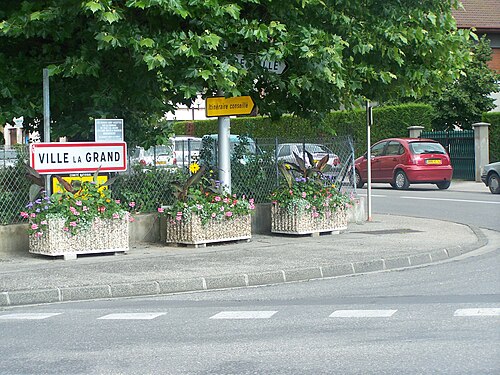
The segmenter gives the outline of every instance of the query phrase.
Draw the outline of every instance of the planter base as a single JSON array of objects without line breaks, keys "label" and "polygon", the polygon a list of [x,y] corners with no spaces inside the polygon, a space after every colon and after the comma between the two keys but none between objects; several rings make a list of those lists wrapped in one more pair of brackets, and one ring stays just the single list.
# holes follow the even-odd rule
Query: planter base
[{"label": "planter base", "polygon": [[177,221],[172,218],[167,218],[166,227],[166,243],[176,245],[191,245],[194,247],[204,247],[210,243],[220,243],[234,241],[249,240],[251,237],[251,219],[249,215],[238,217],[228,220],[211,220],[207,223],[203,225],[199,217],[193,215],[189,221]]},{"label": "planter base", "polygon": [[310,212],[299,212],[297,208],[291,211],[273,204],[271,212],[271,232],[275,233],[297,235],[310,235],[314,236],[323,233],[328,233],[337,234],[341,231],[347,229],[347,212],[345,208],[340,208],[335,211],[325,212],[324,216],[313,218]]},{"label": "planter base", "polygon": [[29,253],[38,254],[48,256],[63,256],[65,260],[72,259],[76,259],[78,255],[88,254],[109,253],[116,253],[127,252],[129,249],[129,225],[128,218],[125,217],[121,219],[97,219],[92,223],[91,227],[83,230],[74,235],[71,235],[63,231],[64,223],[64,219],[49,219],[48,227],[42,237],[29,236]]}]

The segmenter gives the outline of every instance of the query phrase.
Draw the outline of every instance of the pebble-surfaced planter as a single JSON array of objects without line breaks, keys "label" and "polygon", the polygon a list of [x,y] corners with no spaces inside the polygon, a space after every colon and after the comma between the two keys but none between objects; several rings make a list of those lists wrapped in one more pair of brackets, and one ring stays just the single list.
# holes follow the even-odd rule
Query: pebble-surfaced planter
[{"label": "pebble-surfaced planter", "polygon": [[89,227],[85,228],[73,235],[63,231],[64,223],[64,219],[54,218],[48,219],[48,226],[42,237],[29,236],[29,252],[49,256],[63,256],[65,260],[70,259],[76,259],[77,255],[99,253],[108,253],[127,252],[129,249],[129,218],[125,216],[123,218],[117,219],[95,219]]},{"label": "pebble-surfaced planter", "polygon": [[204,246],[208,243],[212,243],[243,240],[249,240],[251,237],[251,215],[241,215],[235,216],[230,219],[212,219],[203,225],[199,216],[193,214],[189,220],[175,220],[175,218],[166,216],[166,243],[175,244],[194,245],[195,247]]},{"label": "pebble-surfaced planter", "polygon": [[308,211],[301,211],[296,207],[292,209],[288,209],[273,203],[271,210],[271,233],[294,234],[300,235],[307,234],[311,234],[329,232],[337,233],[347,229],[347,211],[345,207],[339,208],[333,211],[327,211],[322,215],[315,217]]}]

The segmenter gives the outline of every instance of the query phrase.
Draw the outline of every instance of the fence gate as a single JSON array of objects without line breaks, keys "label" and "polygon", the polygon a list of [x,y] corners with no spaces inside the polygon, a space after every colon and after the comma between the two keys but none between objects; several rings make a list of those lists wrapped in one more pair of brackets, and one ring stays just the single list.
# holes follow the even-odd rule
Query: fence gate
[{"label": "fence gate", "polygon": [[436,140],[446,148],[450,156],[453,169],[453,178],[468,180],[475,180],[475,162],[474,139],[474,130],[464,130],[462,131],[446,131],[424,132],[421,133],[420,138],[427,138]]}]

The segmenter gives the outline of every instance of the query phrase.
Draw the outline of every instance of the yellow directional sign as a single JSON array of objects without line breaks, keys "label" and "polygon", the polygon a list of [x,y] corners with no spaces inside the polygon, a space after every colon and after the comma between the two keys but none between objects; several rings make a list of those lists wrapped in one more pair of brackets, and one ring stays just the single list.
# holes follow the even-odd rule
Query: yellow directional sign
[{"label": "yellow directional sign", "polygon": [[251,113],[254,107],[254,103],[250,96],[242,96],[238,97],[227,98],[223,97],[208,97],[206,100],[206,117],[214,117],[236,115],[247,115]]}]

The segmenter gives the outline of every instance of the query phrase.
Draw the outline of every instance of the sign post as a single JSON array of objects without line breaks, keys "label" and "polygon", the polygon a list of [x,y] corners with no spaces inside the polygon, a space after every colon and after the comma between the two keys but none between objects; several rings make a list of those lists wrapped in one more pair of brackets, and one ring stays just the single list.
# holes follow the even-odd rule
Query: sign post
[{"label": "sign post", "polygon": [[371,126],[373,123],[373,117],[372,106],[370,106],[370,102],[367,100],[366,104],[366,108],[367,136],[367,211],[368,209],[367,216],[367,221],[372,221],[371,193],[371,161],[372,163],[371,156]]},{"label": "sign post", "polygon": [[[230,154],[230,115],[248,115],[253,111],[254,103],[250,96],[244,96],[228,98],[220,96],[206,98],[206,117],[218,117],[218,145],[219,179],[225,191],[230,194],[231,192],[231,177]],[[223,95],[220,91],[218,94]]]}]

